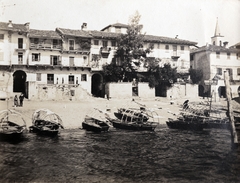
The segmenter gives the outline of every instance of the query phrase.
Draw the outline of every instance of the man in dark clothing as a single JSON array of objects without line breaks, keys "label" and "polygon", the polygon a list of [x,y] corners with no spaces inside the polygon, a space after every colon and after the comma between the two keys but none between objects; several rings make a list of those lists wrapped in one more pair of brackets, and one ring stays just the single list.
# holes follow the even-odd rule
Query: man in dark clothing
[{"label": "man in dark clothing", "polygon": [[19,97],[20,105],[18,105],[22,107],[23,106],[24,94],[22,93]]}]

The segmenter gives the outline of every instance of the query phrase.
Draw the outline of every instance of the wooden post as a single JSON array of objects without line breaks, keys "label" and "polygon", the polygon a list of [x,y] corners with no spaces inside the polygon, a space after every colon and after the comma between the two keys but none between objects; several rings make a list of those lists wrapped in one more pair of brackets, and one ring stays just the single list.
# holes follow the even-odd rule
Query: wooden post
[{"label": "wooden post", "polygon": [[238,144],[238,139],[235,127],[233,112],[233,110],[231,104],[231,99],[232,101],[231,94],[231,90],[229,80],[229,75],[228,71],[225,71],[224,74],[224,79],[226,90],[227,101],[228,111],[229,118],[230,124],[230,128],[232,140],[233,144],[236,145]]}]

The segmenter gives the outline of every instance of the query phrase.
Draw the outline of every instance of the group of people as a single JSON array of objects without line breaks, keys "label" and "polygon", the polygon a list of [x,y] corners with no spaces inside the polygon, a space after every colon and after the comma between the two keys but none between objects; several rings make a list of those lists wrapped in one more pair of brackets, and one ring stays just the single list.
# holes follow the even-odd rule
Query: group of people
[{"label": "group of people", "polygon": [[19,107],[17,106],[22,107],[23,105],[24,95],[22,92],[21,95],[19,97],[19,103],[18,101],[18,97],[19,96],[15,95],[14,100],[14,107]]}]

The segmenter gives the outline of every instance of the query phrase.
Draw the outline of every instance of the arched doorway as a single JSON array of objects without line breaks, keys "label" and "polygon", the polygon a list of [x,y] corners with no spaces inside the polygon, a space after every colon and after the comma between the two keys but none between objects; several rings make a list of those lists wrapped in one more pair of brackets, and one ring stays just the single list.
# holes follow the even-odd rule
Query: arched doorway
[{"label": "arched doorway", "polygon": [[102,97],[104,96],[103,85],[103,79],[101,75],[99,74],[93,74],[92,77],[92,83],[91,92],[94,97]]},{"label": "arched doorway", "polygon": [[20,92],[25,93],[25,88],[26,78],[27,76],[25,72],[21,70],[18,70],[14,72],[13,77],[13,92]]}]

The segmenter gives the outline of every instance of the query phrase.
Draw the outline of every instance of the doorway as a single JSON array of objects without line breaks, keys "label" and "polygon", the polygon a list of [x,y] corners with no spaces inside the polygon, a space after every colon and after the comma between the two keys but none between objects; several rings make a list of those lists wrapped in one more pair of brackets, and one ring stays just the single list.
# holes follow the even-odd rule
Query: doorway
[{"label": "doorway", "polygon": [[25,88],[26,78],[27,76],[25,72],[21,70],[18,70],[14,72],[13,77],[13,92],[21,92],[25,94],[26,92],[25,93]]},{"label": "doorway", "polygon": [[104,96],[103,85],[103,79],[101,75],[99,74],[93,74],[92,79],[92,83],[91,92],[94,97],[102,97]]}]

